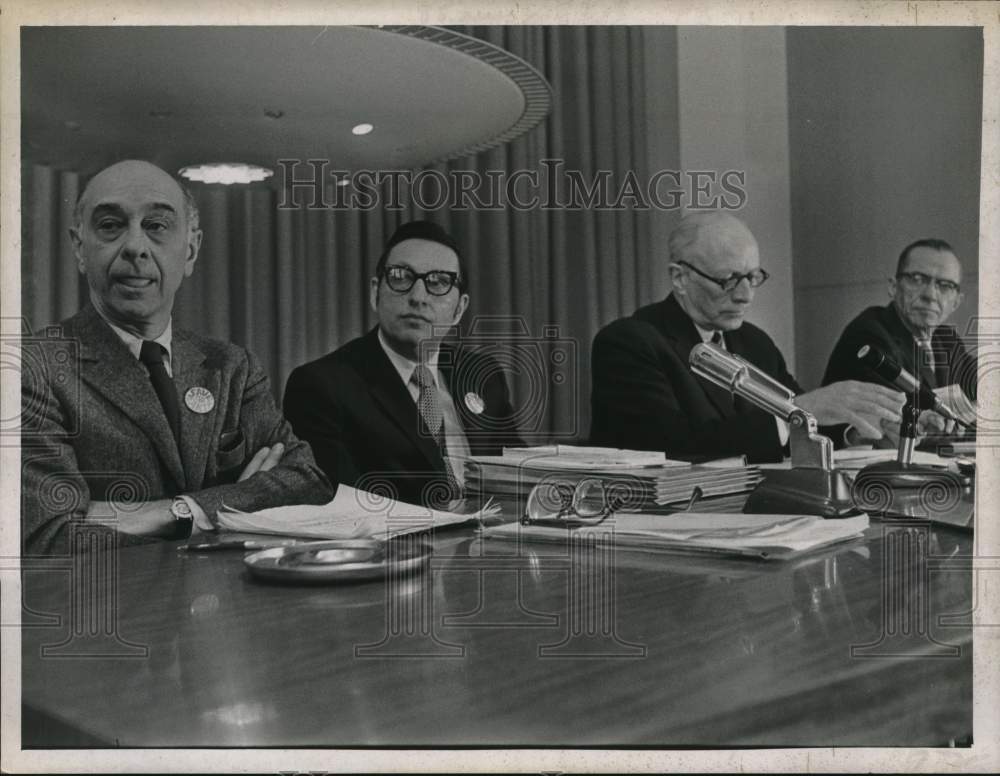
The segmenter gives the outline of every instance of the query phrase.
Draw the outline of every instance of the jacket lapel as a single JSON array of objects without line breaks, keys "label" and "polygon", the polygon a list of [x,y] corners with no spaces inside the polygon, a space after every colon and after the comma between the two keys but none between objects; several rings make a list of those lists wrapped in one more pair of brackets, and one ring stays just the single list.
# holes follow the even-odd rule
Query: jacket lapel
[{"label": "jacket lapel", "polygon": [[[694,346],[702,342],[701,337],[693,322],[671,293],[663,303],[660,328],[678,356],[685,364],[689,364],[690,353]],[[692,374],[710,402],[720,413],[723,417],[732,417],[735,413],[734,398],[730,392],[696,375]]]},{"label": "jacket lapel", "polygon": [[365,359],[362,367],[374,401],[379,404],[400,429],[415,445],[433,466],[440,469],[444,464],[440,449],[424,428],[415,402],[379,343],[376,328],[366,335]]},{"label": "jacket lapel", "polygon": [[80,343],[82,380],[130,419],[151,441],[167,470],[181,489],[186,484],[177,445],[157,396],[144,369],[121,340],[101,318],[93,308],[88,306],[75,320],[76,328]]},{"label": "jacket lapel", "polygon": [[[184,331],[175,331],[172,349],[172,363],[175,383],[180,397],[181,413],[181,453],[186,479],[186,487],[193,490],[201,487],[204,480],[208,455],[215,450],[212,438],[219,412],[221,377],[219,365],[211,363],[193,340]],[[196,412],[186,400],[189,389],[194,387],[206,389],[211,395],[213,404],[207,412]],[[196,407],[205,407],[204,401],[191,403]]]}]

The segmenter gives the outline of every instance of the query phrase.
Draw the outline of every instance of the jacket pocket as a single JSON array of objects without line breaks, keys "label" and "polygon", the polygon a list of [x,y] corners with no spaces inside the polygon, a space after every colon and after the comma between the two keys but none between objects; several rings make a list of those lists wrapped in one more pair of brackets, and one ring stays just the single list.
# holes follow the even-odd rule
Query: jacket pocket
[{"label": "jacket pocket", "polygon": [[216,467],[218,472],[223,473],[238,467],[241,467],[246,457],[246,439],[241,429],[230,431],[224,431],[220,436],[216,456]]}]

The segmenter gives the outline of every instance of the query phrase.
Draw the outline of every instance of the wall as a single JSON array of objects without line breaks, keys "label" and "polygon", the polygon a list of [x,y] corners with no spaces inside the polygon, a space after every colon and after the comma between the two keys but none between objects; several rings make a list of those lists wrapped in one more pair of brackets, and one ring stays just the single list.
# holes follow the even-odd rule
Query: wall
[{"label": "wall", "polygon": [[683,170],[743,170],[746,174],[747,203],[736,215],[744,219],[758,239],[762,265],[772,276],[759,291],[747,319],[767,330],[786,357],[794,373],[795,318],[792,300],[792,243],[789,208],[789,157],[787,115],[785,29],[773,27],[682,27],[678,29],[680,156]]},{"label": "wall", "polygon": [[963,333],[977,311],[977,297],[982,68],[982,34],[978,28],[788,28],[787,41],[795,311],[798,378],[807,387],[818,385],[831,349],[845,324],[866,306],[887,302],[886,279],[892,274],[900,249],[915,239],[934,236],[951,242],[964,265],[966,301],[951,320]]}]

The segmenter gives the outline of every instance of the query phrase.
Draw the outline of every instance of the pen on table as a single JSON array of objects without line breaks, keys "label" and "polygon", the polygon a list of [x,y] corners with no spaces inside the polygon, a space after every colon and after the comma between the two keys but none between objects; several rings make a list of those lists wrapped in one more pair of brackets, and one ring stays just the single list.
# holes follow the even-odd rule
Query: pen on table
[{"label": "pen on table", "polygon": [[177,550],[192,551],[207,551],[236,549],[248,551],[267,549],[277,547],[292,546],[301,542],[297,539],[288,539],[284,540],[225,540],[217,542],[180,545]]}]

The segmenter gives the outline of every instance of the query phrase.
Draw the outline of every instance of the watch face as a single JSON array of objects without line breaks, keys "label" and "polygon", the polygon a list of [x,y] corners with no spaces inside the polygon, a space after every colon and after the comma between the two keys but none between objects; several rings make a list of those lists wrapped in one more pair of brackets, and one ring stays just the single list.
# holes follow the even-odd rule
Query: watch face
[{"label": "watch face", "polygon": [[179,520],[189,520],[193,519],[193,511],[185,499],[177,499],[173,501],[171,508],[171,513]]}]

